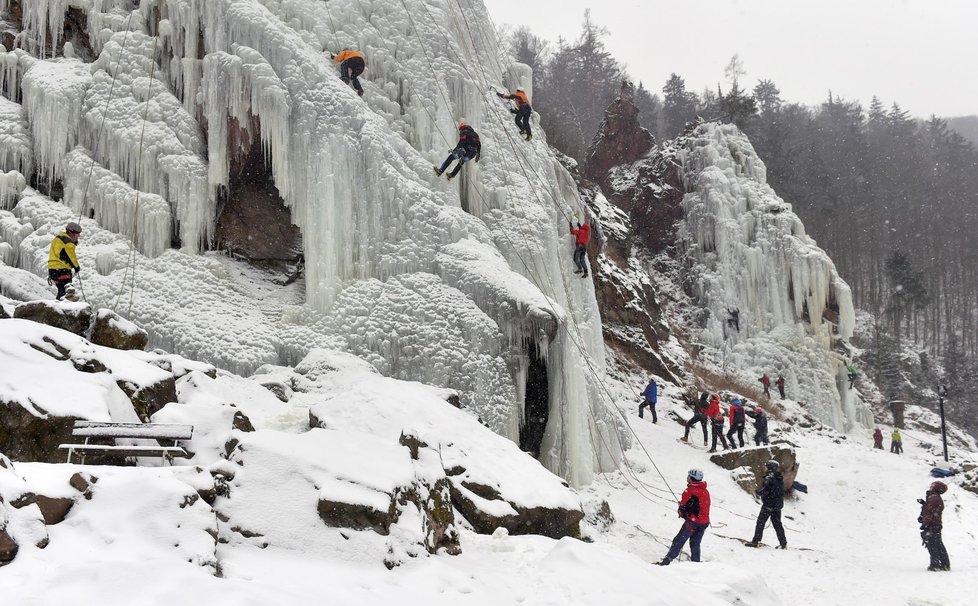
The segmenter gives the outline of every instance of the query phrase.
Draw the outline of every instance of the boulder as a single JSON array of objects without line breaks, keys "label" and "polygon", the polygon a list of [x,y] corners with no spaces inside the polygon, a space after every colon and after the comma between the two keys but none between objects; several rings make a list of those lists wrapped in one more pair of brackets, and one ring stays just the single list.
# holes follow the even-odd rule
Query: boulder
[{"label": "boulder", "polygon": [[249,418],[245,414],[240,411],[235,411],[232,421],[232,425],[233,429],[245,432],[254,432],[255,428]]},{"label": "boulder", "polygon": [[30,320],[68,331],[81,336],[85,336],[91,323],[92,317],[91,307],[85,303],[60,302],[49,300],[47,301],[33,301],[21,304],[16,307],[14,313],[15,318]]},{"label": "boulder", "polygon": [[123,318],[111,310],[100,308],[96,314],[91,334],[90,341],[98,345],[125,350],[144,350],[148,343],[148,333],[133,323]]},{"label": "boulder", "polygon": [[53,463],[63,463],[66,454],[58,450],[58,444],[70,442],[75,419],[71,417],[37,417],[17,403],[4,401],[0,397],[0,451],[8,455],[11,460]]},{"label": "boulder", "polygon": [[743,480],[743,472],[739,473],[738,477],[743,488],[754,496],[761,486],[766,470],[766,463],[771,459],[777,460],[780,466],[786,492],[790,490],[797,476],[799,465],[793,448],[778,446],[771,446],[731,450],[710,457],[711,462],[725,469],[734,470],[744,467],[748,468],[753,475],[753,483]]},{"label": "boulder", "polygon": [[7,533],[6,529],[0,529],[0,566],[3,566],[13,560],[19,549],[18,545],[11,536]]},{"label": "boulder", "polygon": [[43,517],[45,524],[52,525],[62,522],[67,516],[74,504],[74,500],[70,498],[62,498],[50,497],[43,495],[36,495],[35,501],[39,508]]},{"label": "boulder", "polygon": [[154,383],[140,386],[127,381],[116,381],[118,385],[131,401],[136,412],[141,419],[147,420],[169,403],[178,401],[175,378],[171,375],[161,379]]},{"label": "boulder", "polygon": [[371,529],[382,535],[388,535],[390,526],[396,515],[396,499],[392,497],[389,508],[383,511],[374,508],[368,505],[341,502],[324,498],[320,498],[318,505],[318,512],[320,517],[326,525],[339,528],[349,528],[357,530]]}]

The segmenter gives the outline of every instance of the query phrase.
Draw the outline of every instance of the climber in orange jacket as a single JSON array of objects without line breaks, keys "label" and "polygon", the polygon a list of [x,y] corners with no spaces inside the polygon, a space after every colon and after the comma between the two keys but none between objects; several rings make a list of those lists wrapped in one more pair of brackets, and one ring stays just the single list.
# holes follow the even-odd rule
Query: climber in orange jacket
[{"label": "climber in orange jacket", "polygon": [[588,270],[585,261],[587,254],[587,246],[589,241],[590,227],[586,220],[584,223],[578,222],[576,229],[569,221],[570,234],[575,235],[575,247],[573,259],[578,269],[573,272],[582,274],[582,278],[588,278]]},{"label": "climber in orange jacket", "polygon": [[331,57],[335,62],[340,64],[340,76],[341,80],[354,88],[357,92],[359,96],[363,96],[364,92],[358,78],[363,72],[365,68],[365,58],[364,54],[356,50],[344,49],[340,53],[335,55],[331,53]]},{"label": "climber in orange jacket", "polygon": [[515,93],[506,95],[497,91],[498,98],[513,100],[516,107],[510,110],[516,116],[515,122],[519,129],[521,134],[528,141],[532,139],[530,120],[532,109],[527,96],[523,89],[518,88]]}]

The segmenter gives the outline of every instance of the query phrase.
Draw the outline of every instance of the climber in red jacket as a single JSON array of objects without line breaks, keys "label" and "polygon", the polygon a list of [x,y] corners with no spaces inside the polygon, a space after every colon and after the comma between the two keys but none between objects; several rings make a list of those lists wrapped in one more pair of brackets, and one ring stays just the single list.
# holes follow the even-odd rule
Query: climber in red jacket
[{"label": "climber in red jacket", "polygon": [[587,246],[589,241],[590,227],[587,222],[582,223],[578,221],[576,229],[569,221],[570,234],[575,235],[575,248],[573,258],[577,268],[574,273],[582,274],[582,278],[588,278],[588,270],[585,261],[587,254]]},{"label": "climber in red jacket", "polygon": [[683,492],[678,511],[679,516],[685,520],[679,532],[675,537],[668,553],[658,564],[667,565],[679,555],[682,548],[688,539],[690,545],[691,561],[700,562],[700,546],[705,530],[710,524],[710,495],[708,491],[703,472],[697,469],[691,469],[688,473],[686,490]]}]

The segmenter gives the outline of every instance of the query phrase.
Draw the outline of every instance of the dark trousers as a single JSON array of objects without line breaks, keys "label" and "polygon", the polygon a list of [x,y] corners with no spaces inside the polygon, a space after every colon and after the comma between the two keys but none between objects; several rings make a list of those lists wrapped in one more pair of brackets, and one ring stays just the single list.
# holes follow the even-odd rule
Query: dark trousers
[{"label": "dark trousers", "polygon": [[901,454],[903,450],[902,447],[902,442],[898,441],[891,441],[891,453]]},{"label": "dark trousers", "polygon": [[49,269],[49,279],[56,285],[57,289],[56,299],[61,300],[65,296],[67,286],[71,284],[72,280],[72,271],[63,269]]},{"label": "dark trousers", "polygon": [[355,57],[343,61],[340,65],[340,76],[342,81],[349,84],[362,96],[363,89],[357,77],[363,72],[365,65],[363,59]]},{"label": "dark trousers", "polygon": [[654,423],[657,423],[656,402],[645,400],[639,407],[639,417],[644,419],[643,413],[643,409],[647,407],[650,410],[652,417]]},{"label": "dark trousers", "polygon": [[723,434],[723,430],[721,425],[721,427],[712,427],[712,445],[711,450],[716,450],[717,444],[718,438],[723,446],[724,450],[728,449],[727,442]]},{"label": "dark trousers", "polygon": [[731,448],[736,448],[736,444],[734,440],[734,433],[738,435],[740,446],[742,449],[745,445],[744,436],[745,423],[738,423],[733,425],[732,425],[727,434],[727,440],[729,441]]},{"label": "dark trousers", "polygon": [[763,385],[763,391],[764,395],[770,398],[769,385],[765,384],[761,384]]},{"label": "dark trousers", "polygon": [[587,251],[586,246],[578,245],[575,248],[573,258],[574,262],[578,269],[579,269],[587,276],[587,269],[585,261],[587,255]]},{"label": "dark trousers", "polygon": [[466,162],[472,159],[471,157],[466,154],[464,148],[457,148],[452,151],[439,168],[439,173],[443,173],[451,163],[453,160],[458,159],[459,161],[455,168],[451,171],[450,176],[455,177]]},{"label": "dark trousers", "polygon": [[530,124],[530,119],[532,112],[530,105],[524,105],[517,109],[516,112],[515,122],[519,129],[521,134],[524,134],[528,136],[532,135]]},{"label": "dark trousers", "polygon": [[697,412],[686,424],[684,438],[688,438],[690,429],[697,423],[701,423],[702,427],[704,443],[706,443],[708,439],[707,428],[707,417],[701,413]]},{"label": "dark trousers", "polygon": [[779,385],[778,387],[779,395],[780,393],[780,398],[783,399],[785,398],[785,394],[784,387]]},{"label": "dark trousers", "polygon": [[942,540],[942,528],[935,529],[927,529],[921,533],[922,540],[930,555],[930,567],[939,569],[950,570],[949,558],[945,547]]},{"label": "dark trousers", "polygon": [[759,431],[755,432],[754,440],[756,445],[759,446],[763,443],[765,444],[769,444],[769,441],[766,429],[764,432]]},{"label": "dark trousers", "polygon": [[849,389],[853,389],[854,387],[854,383],[856,380],[858,375],[853,374],[849,374],[848,376],[849,380]]},{"label": "dark trousers", "polygon": [[760,542],[762,538],[764,529],[769,518],[775,530],[780,545],[784,547],[787,543],[781,519],[781,509],[774,509],[763,506],[757,518],[753,540],[755,542]]},{"label": "dark trousers", "polygon": [[874,441],[874,448],[879,449],[883,449],[883,445],[882,441]]},{"label": "dark trousers", "polygon": [[691,556],[691,560],[695,562],[700,562],[700,546],[704,533],[709,524],[700,525],[685,521],[679,532],[675,537],[668,553],[665,559],[672,560],[678,557],[687,540],[689,540]]}]

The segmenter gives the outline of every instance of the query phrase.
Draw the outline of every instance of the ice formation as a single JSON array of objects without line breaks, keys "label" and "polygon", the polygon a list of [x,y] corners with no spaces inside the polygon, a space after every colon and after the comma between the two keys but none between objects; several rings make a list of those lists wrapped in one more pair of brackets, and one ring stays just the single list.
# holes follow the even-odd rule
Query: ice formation
[{"label": "ice formation", "polygon": [[[605,367],[600,322],[592,285],[573,274],[566,218],[583,210],[573,182],[548,149],[543,132],[532,144],[517,141],[506,109],[489,87],[532,87],[532,75],[526,66],[503,62],[487,11],[478,0],[381,2],[373,0],[209,0],[23,0],[33,18],[18,49],[2,55],[0,88],[9,99],[23,99],[36,175],[65,184],[65,209],[30,189],[22,194],[14,214],[38,231],[18,239],[17,265],[41,276],[50,233],[81,214],[87,237],[79,250],[84,267],[98,270],[84,281],[87,299],[112,305],[127,299],[131,318],[149,330],[154,343],[245,373],[265,363],[293,363],[311,347],[339,347],[370,360],[387,374],[457,389],[464,404],[505,437],[518,440],[526,390],[531,359],[545,363],[549,420],[540,450],[540,460],[576,485],[588,482],[595,471],[614,469],[621,450],[612,408],[600,387]],[[279,195],[302,232],[305,264],[304,291],[297,302],[249,292],[228,260],[198,256],[211,247],[220,200],[231,184],[229,169],[254,144],[260,145]],[[37,51],[51,42],[68,4],[87,13],[93,64]],[[456,143],[456,122],[463,118],[475,127],[483,141],[483,161],[469,164],[455,183],[436,180],[430,169]],[[327,53],[357,47],[368,55],[362,100],[338,78]],[[179,242],[182,253],[169,248],[168,238]]]},{"label": "ice formation", "polygon": [[766,168],[747,139],[735,126],[708,123],[698,126],[681,155],[687,192],[682,203],[687,214],[681,231],[694,263],[691,271],[694,293],[708,312],[700,337],[702,342],[716,349],[720,364],[744,373],[751,382],[763,373],[785,372],[789,391],[824,422],[840,430],[872,424],[871,413],[847,388],[845,358],[831,349],[834,342],[851,338],[854,327],[854,311],[849,287],[838,274],[831,260],[805,232],[800,220],[766,183]]}]

